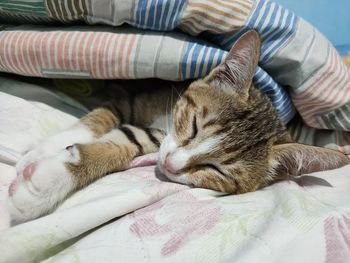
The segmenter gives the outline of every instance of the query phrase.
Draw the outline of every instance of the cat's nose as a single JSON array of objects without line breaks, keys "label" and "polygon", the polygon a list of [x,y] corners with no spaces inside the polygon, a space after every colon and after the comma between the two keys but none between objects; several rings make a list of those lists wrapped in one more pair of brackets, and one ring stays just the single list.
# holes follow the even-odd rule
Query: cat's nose
[{"label": "cat's nose", "polygon": [[166,170],[172,174],[177,174],[178,172],[178,171],[174,166],[172,163],[171,158],[172,160],[172,155],[173,155],[172,153],[168,153],[166,157],[164,162],[164,166],[165,170]]}]

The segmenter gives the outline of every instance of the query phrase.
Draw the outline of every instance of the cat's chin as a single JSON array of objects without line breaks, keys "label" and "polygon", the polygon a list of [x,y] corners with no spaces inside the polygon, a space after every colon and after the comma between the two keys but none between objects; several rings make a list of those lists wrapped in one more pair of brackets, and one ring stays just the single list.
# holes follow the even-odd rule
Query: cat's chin
[{"label": "cat's chin", "polygon": [[167,171],[159,162],[157,166],[159,170],[166,178],[167,178],[171,181],[174,182],[187,185],[191,185],[191,184],[188,179],[186,175],[184,174],[173,174],[168,171]]},{"label": "cat's chin", "polygon": [[170,180],[174,182],[187,185],[191,185],[191,184],[188,180],[187,176],[182,174],[177,174],[175,175],[168,172],[165,172],[164,175]]}]

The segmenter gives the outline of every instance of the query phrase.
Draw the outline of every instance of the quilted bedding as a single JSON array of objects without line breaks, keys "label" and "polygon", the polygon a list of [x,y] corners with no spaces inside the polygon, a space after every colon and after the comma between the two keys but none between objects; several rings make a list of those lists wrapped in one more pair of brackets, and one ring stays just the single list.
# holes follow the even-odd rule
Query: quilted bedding
[{"label": "quilted bedding", "polygon": [[[59,79],[130,79],[155,77],[170,80],[182,80],[203,76],[222,61],[235,40],[248,29],[253,28],[259,32],[263,41],[261,58],[254,79],[255,86],[269,96],[283,121],[288,124],[298,113],[302,118],[291,123],[291,134],[299,142],[335,148],[350,155],[350,107],[350,73],[335,49],[314,27],[277,4],[264,0],[104,0],[98,1],[76,0],[54,0],[8,1],[0,0],[0,18],[3,22],[0,33],[0,71],[35,77]],[[145,262],[346,262],[350,260],[350,188],[349,165],[337,170],[319,173],[293,181],[279,183],[257,192],[236,196],[226,196],[216,192],[202,189],[195,189],[165,181],[156,174],[154,163],[157,155],[149,155],[134,161],[129,170],[107,176],[72,196],[50,215],[0,232],[0,262],[32,262],[44,260],[54,262]],[[14,164],[26,146],[72,123],[75,117],[41,103],[22,99],[0,92],[0,227],[6,229],[7,216],[5,202],[9,183],[15,175]],[[1,78],[0,87],[10,80]],[[86,109],[80,107],[78,112],[83,113]],[[23,89],[30,86],[22,82]]]},{"label": "quilted bedding", "polygon": [[[253,28],[259,32],[263,41],[260,61],[254,80],[256,86],[270,97],[282,120],[286,123],[292,119],[297,110],[310,127],[346,131],[350,130],[350,119],[345,116],[349,114],[350,84],[350,74],[334,47],[316,29],[293,13],[274,3],[266,0],[146,0],[60,1],[56,0],[2,1],[0,3],[0,19],[5,22],[0,33],[0,70],[29,76],[73,78],[123,78],[127,79],[155,77],[172,80],[179,80],[203,76],[220,62],[238,37],[247,30]],[[13,26],[10,22],[38,24]],[[86,25],[79,27],[73,26],[78,23]]]}]

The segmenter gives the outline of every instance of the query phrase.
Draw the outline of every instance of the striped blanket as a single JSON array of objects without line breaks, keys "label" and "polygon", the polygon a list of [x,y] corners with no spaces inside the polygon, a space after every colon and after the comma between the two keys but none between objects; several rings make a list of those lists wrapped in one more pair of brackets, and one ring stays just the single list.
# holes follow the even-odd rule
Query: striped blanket
[{"label": "striped blanket", "polygon": [[0,71],[39,77],[60,78],[130,79],[155,77],[170,80],[184,80],[203,76],[223,60],[227,52],[241,34],[250,29],[255,29],[260,33],[263,43],[259,65],[254,78],[255,86],[270,97],[282,120],[287,124],[298,113],[309,127],[334,131],[335,146],[350,154],[348,133],[350,126],[350,73],[335,49],[323,35],[301,18],[275,3],[265,0],[102,0],[98,1],[76,0],[32,0],[28,1],[10,0],[0,0],[0,18],[4,23],[0,32]]}]

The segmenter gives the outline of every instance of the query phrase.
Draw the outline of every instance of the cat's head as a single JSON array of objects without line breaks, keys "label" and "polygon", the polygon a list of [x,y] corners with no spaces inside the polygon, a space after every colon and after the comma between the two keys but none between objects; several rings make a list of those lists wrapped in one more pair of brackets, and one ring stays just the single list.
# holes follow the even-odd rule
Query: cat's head
[{"label": "cat's head", "polygon": [[254,31],[249,31],[242,36],[231,49],[224,62],[213,70],[209,75],[202,79],[193,82],[178,101],[174,107],[172,128],[162,143],[160,149],[159,168],[170,180],[199,187],[212,189],[230,193],[241,193],[253,191],[270,183],[275,180],[297,174],[339,167],[348,163],[348,159],[341,153],[331,150],[293,143],[284,126],[279,119],[276,111],[267,97],[254,88],[252,81],[259,59],[261,43],[258,33]]}]

